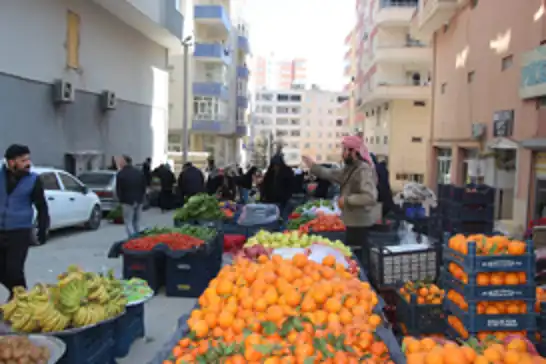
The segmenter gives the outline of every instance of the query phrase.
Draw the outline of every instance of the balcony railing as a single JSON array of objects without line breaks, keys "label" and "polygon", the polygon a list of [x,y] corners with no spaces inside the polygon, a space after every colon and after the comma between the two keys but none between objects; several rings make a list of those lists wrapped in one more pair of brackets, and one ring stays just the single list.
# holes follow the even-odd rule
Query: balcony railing
[{"label": "balcony railing", "polygon": [[225,64],[229,64],[231,59],[230,58],[230,52],[228,48],[224,44],[220,43],[204,43],[196,42],[194,50],[194,56],[197,58],[202,58],[222,62]]},{"label": "balcony railing", "polygon": [[224,6],[221,4],[212,4],[206,5],[200,4],[194,6],[194,18],[196,22],[213,22],[222,28],[223,31],[227,32],[231,29],[231,24],[228,13]]}]

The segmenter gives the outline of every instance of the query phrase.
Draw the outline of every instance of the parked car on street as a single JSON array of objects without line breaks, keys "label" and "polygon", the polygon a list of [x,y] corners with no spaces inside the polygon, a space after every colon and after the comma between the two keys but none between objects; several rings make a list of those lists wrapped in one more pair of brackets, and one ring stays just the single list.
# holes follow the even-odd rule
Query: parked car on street
[{"label": "parked car on street", "polygon": [[32,167],[32,172],[38,174],[44,188],[50,216],[50,224],[49,231],[74,226],[84,226],[88,229],[95,230],[100,227],[102,217],[101,204],[99,197],[77,178],[65,171],[58,169],[46,167]]},{"label": "parked car on street", "polygon": [[77,178],[82,182],[98,196],[101,202],[101,206],[103,213],[107,213],[116,209],[118,205],[116,194],[116,171],[108,170],[98,170],[94,171],[88,171],[81,173]]}]

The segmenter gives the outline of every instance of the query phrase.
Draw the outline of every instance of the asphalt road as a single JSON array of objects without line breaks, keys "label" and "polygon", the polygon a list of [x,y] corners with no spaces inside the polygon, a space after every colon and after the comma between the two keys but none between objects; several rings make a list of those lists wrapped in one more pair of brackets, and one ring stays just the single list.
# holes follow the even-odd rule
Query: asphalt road
[{"label": "asphalt road", "polygon": [[[107,253],[113,242],[123,240],[126,236],[123,226],[115,225],[104,222],[98,231],[86,231],[82,229],[72,229],[53,233],[47,244],[43,246],[31,248],[26,265],[27,280],[30,286],[40,282],[48,283],[56,281],[56,276],[64,271],[71,264],[76,264],[86,270],[100,272],[111,268],[115,269],[117,277],[121,277],[121,258],[115,259],[107,259]],[[192,299],[168,298],[163,295],[159,294],[147,303],[145,308],[146,338],[138,340],[132,347],[128,357],[119,360],[119,364],[146,364],[170,337],[174,331],[178,318],[189,311],[196,301]],[[143,218],[143,227],[162,226],[172,226],[172,213],[163,214],[155,209],[144,213]],[[6,301],[8,296],[7,291],[0,285],[0,302]]]}]

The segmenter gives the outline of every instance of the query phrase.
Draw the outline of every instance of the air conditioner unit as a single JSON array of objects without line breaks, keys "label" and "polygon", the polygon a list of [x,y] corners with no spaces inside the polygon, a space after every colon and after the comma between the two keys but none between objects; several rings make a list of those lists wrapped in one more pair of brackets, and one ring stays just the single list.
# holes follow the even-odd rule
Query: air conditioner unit
[{"label": "air conditioner unit", "polygon": [[117,102],[117,98],[115,93],[111,91],[103,91],[101,95],[101,108],[104,110],[112,110],[116,109]]},{"label": "air conditioner unit", "polygon": [[63,104],[70,103],[74,102],[75,96],[75,91],[71,82],[59,79],[60,80],[55,80],[52,86],[53,102],[57,104]]}]

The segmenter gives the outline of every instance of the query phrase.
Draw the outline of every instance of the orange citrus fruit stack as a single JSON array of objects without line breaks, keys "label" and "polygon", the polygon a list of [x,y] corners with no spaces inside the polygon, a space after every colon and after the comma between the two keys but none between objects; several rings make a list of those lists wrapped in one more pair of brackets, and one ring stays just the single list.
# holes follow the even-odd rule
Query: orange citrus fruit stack
[{"label": "orange citrus fruit stack", "polygon": [[437,305],[442,303],[444,296],[444,290],[439,288],[437,285],[423,281],[407,281],[399,290],[399,292],[406,301],[412,302],[412,296],[415,296],[416,304],[435,304]]},{"label": "orange citrus fruit stack", "polygon": [[521,338],[516,338],[512,340],[504,342],[496,340],[485,341],[479,342],[475,339],[468,340],[460,345],[451,341],[437,340],[430,338],[425,338],[420,340],[412,337],[404,337],[402,348],[407,357],[407,364],[535,364],[546,363],[546,360],[530,350],[526,341]]},{"label": "orange citrus fruit stack", "polygon": [[526,254],[527,249],[527,245],[524,241],[512,240],[505,236],[494,236],[490,237],[480,234],[465,236],[461,234],[457,234],[448,240],[448,247],[462,254],[466,255],[469,251],[469,243],[473,241],[476,245],[476,254],[480,256],[509,255],[517,256]]},{"label": "orange citrus fruit stack", "polygon": [[172,358],[164,364],[199,363],[294,363],[391,363],[386,345],[373,334],[382,321],[372,310],[379,300],[369,284],[361,281],[338,263],[334,257],[328,256],[320,263],[310,261],[305,254],[296,254],[292,259],[286,260],[274,255],[270,258],[262,255],[256,262],[240,258],[231,265],[224,267],[198,300],[199,308],[192,312],[188,322],[191,333],[173,348]]}]

